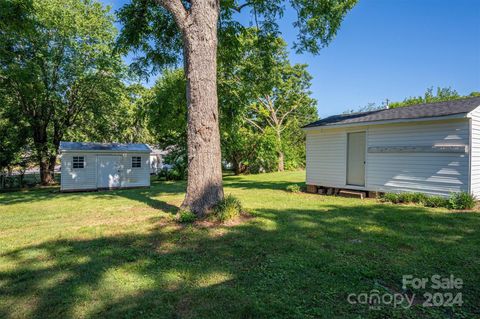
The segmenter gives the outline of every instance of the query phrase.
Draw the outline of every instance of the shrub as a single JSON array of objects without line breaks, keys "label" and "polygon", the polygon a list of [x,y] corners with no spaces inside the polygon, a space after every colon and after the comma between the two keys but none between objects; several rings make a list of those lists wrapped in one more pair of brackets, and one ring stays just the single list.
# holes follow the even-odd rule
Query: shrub
[{"label": "shrub", "polygon": [[415,195],[413,194],[415,193],[399,193],[398,196],[398,202],[401,203],[412,203]]},{"label": "shrub", "polygon": [[427,196],[426,194],[420,193],[416,192],[418,193],[402,193],[398,194],[398,202],[401,203],[410,203],[421,204],[425,203]]},{"label": "shrub", "polygon": [[428,196],[422,193],[418,193],[418,192],[416,193],[412,193],[413,197],[412,195],[411,201],[412,203],[421,204],[425,204],[426,200],[427,200]]},{"label": "shrub", "polygon": [[231,195],[228,195],[220,202],[214,207],[213,212],[215,218],[219,221],[223,222],[234,218],[240,215],[242,211],[242,206],[240,201],[235,197]]},{"label": "shrub", "polygon": [[448,201],[448,207],[452,209],[472,209],[475,205],[476,204],[475,197],[469,193],[465,192],[461,192],[457,193],[453,193],[450,197]]},{"label": "shrub", "polygon": [[381,200],[384,202],[389,202],[394,203],[396,204],[400,202],[399,194],[393,193],[386,193],[381,196]]},{"label": "shrub", "polygon": [[448,205],[448,201],[446,198],[439,196],[427,196],[425,201],[424,204],[427,207],[434,207],[432,208],[441,207],[447,207]]},{"label": "shrub", "polygon": [[297,184],[290,184],[292,185],[288,185],[286,188],[287,191],[295,193],[299,193],[301,190],[300,186]]},{"label": "shrub", "polygon": [[440,196],[428,196],[422,193],[402,193],[398,194],[394,193],[386,193],[382,195],[381,200],[384,202],[390,202],[395,204],[400,203],[412,203],[421,204],[427,207],[443,207],[451,209],[471,209],[475,207],[476,201],[474,196],[466,192],[461,192],[459,193],[453,193],[449,198],[445,198]]},{"label": "shrub", "polygon": [[182,210],[181,212],[180,210],[178,217],[178,221],[181,223],[193,223],[196,219],[196,215],[192,212],[188,210]]}]

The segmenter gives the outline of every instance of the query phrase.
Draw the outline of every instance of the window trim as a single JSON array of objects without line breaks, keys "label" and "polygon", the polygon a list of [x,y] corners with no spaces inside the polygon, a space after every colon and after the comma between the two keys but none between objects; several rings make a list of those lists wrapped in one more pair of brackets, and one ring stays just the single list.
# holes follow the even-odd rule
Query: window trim
[{"label": "window trim", "polygon": [[85,167],[85,156],[73,156],[72,159],[72,168],[75,169],[84,169]]},{"label": "window trim", "polygon": [[131,159],[131,167],[134,168],[142,168],[142,157],[140,156],[132,156]]}]

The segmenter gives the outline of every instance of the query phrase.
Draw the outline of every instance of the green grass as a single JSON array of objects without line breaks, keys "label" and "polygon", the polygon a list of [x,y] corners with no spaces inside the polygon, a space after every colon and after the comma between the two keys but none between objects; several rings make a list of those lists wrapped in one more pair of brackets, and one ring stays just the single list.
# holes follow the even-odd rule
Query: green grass
[{"label": "green grass", "polygon": [[[383,204],[373,200],[360,200],[287,192],[286,186],[304,181],[304,172],[279,173],[225,178],[225,192],[239,198],[244,206],[254,217],[239,225],[207,227],[177,224],[174,220],[174,214],[182,200],[185,184],[180,182],[155,182],[150,189],[68,194],[54,192],[50,189],[0,194],[0,318],[317,318],[389,318],[472,317],[480,315],[480,214],[476,212],[451,212],[441,209]],[[463,279],[463,306],[424,308],[419,304],[408,310],[384,306],[378,310],[371,310],[367,305],[349,304],[346,297],[351,293],[369,292],[374,289],[382,291],[401,291],[402,275],[422,277],[454,275]],[[424,290],[414,290],[407,293],[421,294]]]}]

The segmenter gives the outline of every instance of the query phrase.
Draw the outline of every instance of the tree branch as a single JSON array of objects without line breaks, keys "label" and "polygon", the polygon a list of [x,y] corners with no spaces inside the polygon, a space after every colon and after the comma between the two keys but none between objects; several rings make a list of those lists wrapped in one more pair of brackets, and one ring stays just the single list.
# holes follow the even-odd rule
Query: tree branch
[{"label": "tree branch", "polygon": [[155,0],[157,4],[158,4],[163,7],[172,14],[177,25],[182,31],[184,30],[187,16],[188,13],[186,9],[182,3],[181,0]]},{"label": "tree branch", "polygon": [[244,119],[249,123],[251,124],[262,132],[264,132],[264,129],[261,127],[254,121],[246,117]]},{"label": "tree branch", "polygon": [[253,2],[251,2],[247,1],[246,3],[239,5],[233,8],[236,11],[240,13],[243,8],[248,6],[253,5]]}]

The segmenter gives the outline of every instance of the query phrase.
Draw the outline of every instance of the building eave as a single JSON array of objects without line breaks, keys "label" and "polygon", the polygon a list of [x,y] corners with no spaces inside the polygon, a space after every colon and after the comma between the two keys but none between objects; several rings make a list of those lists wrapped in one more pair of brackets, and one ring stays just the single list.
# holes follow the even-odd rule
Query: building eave
[{"label": "building eave", "polygon": [[325,129],[330,129],[350,127],[365,126],[378,125],[389,124],[417,122],[440,121],[444,120],[468,118],[471,112],[467,113],[462,113],[444,116],[429,117],[409,119],[401,119],[389,120],[377,121],[361,122],[341,124],[323,125],[324,126],[303,127],[302,130],[307,132],[308,131],[313,131]]}]

